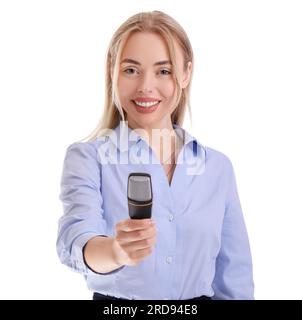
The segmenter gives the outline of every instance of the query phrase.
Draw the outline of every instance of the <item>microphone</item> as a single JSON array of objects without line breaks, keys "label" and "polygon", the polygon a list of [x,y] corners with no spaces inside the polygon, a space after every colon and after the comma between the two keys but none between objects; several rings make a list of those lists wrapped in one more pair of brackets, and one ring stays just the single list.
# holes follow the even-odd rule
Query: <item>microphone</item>
[{"label": "microphone", "polygon": [[146,219],[151,218],[152,214],[152,201],[153,197],[152,190],[151,176],[146,173],[135,172],[137,173],[130,173],[128,177],[127,192],[128,203],[129,215],[131,219]]}]

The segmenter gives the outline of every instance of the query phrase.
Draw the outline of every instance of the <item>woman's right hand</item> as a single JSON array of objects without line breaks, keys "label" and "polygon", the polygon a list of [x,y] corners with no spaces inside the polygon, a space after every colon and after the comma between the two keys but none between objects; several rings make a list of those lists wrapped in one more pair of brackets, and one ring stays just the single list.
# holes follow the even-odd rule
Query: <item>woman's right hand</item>
[{"label": "woman's right hand", "polygon": [[121,221],[116,224],[115,228],[116,234],[113,240],[113,245],[115,257],[117,262],[122,265],[129,265],[131,266],[136,265],[143,259],[147,256],[151,254],[154,246],[156,242],[156,237],[157,231],[154,222],[150,219],[127,219]]}]

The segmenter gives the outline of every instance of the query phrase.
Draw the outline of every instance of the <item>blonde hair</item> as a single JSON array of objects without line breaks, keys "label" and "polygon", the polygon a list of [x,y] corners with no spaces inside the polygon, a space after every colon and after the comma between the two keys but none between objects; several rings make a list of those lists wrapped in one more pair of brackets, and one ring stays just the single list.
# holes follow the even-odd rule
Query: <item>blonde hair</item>
[{"label": "blonde hair", "polygon": [[193,58],[193,51],[188,37],[184,29],[180,26],[178,22],[168,15],[160,11],[154,11],[150,12],[143,12],[133,15],[122,24],[115,32],[109,44],[106,55],[105,96],[104,110],[102,116],[93,132],[80,141],[91,141],[106,133],[106,129],[113,129],[118,125],[121,120],[123,121],[127,120],[120,103],[117,87],[120,60],[122,51],[125,44],[130,35],[136,32],[150,32],[160,34],[166,42],[172,63],[172,72],[177,88],[177,106],[171,115],[172,124],[176,124],[182,126],[185,117],[186,107],[189,109],[190,119],[192,126],[192,115],[189,98],[192,75],[186,88],[182,89],[179,71],[176,68],[175,47],[174,49],[173,39],[176,40],[182,49],[184,61],[183,70],[186,71],[189,61],[191,61],[194,67]]}]

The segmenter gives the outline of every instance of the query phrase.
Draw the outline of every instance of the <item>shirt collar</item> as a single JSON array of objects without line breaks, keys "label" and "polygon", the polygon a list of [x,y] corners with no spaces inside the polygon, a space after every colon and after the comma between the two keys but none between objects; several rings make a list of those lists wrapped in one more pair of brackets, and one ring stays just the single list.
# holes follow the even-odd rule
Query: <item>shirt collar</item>
[{"label": "shirt collar", "polygon": [[[134,130],[129,127],[127,121],[122,121],[112,130],[110,130],[110,133],[106,135],[106,141],[109,139],[115,146],[120,152],[128,151],[130,147],[141,142],[145,140],[141,135]],[[175,131],[184,143],[184,145],[190,145],[194,153],[196,152],[196,148],[198,147],[204,150],[204,146],[194,137],[182,127],[176,124],[172,124]]]}]

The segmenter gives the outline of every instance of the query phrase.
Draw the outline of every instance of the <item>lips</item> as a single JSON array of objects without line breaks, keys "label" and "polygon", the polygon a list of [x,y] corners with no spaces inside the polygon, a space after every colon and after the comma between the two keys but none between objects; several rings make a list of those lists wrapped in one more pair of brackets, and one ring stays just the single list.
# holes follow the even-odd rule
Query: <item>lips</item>
[{"label": "lips", "polygon": [[161,101],[161,100],[154,97],[138,97],[136,98],[132,101],[143,102],[156,102]]},{"label": "lips", "polygon": [[137,105],[132,99],[133,106],[134,105],[137,112],[145,114],[147,113],[151,113],[155,111],[159,107],[160,103],[160,101],[154,105],[149,107],[145,107]]}]

